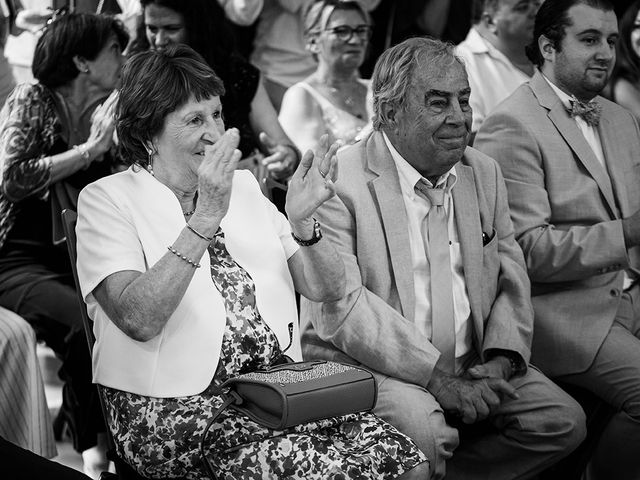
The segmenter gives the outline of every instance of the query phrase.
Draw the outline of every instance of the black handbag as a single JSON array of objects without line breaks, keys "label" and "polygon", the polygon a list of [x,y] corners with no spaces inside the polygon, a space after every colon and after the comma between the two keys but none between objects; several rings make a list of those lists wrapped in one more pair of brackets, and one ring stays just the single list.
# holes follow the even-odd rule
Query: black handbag
[{"label": "black handbag", "polygon": [[203,460],[212,479],[216,477],[205,454],[204,444],[207,433],[211,426],[223,411],[230,406],[265,427],[276,430],[282,430],[301,424],[333,417],[370,410],[375,406],[377,397],[377,385],[372,373],[363,367],[331,361],[317,360],[313,361],[288,363],[272,366],[232,378],[220,385],[222,395],[225,399],[224,403],[216,412],[204,431],[200,447]]},{"label": "black handbag", "polygon": [[279,365],[231,378],[222,384],[221,388],[230,388],[243,401],[230,404],[233,408],[245,414],[258,423],[272,429],[281,430],[297,425],[321,419],[370,410],[375,406],[377,395],[377,386],[373,375],[364,368],[336,362],[317,360]]}]

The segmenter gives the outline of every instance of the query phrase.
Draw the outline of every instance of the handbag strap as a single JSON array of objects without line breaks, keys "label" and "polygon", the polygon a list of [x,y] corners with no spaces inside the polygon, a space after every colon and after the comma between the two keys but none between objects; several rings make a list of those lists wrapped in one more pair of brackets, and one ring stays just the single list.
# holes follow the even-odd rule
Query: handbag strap
[{"label": "handbag strap", "polygon": [[234,391],[232,390],[227,394],[222,394],[225,399],[222,405],[217,409],[212,418],[208,423],[202,435],[202,438],[200,444],[200,450],[203,461],[208,474],[211,480],[217,480],[218,478],[211,465],[205,453],[205,443],[206,437],[211,427],[222,413],[232,404],[239,404],[243,403],[243,399]]}]

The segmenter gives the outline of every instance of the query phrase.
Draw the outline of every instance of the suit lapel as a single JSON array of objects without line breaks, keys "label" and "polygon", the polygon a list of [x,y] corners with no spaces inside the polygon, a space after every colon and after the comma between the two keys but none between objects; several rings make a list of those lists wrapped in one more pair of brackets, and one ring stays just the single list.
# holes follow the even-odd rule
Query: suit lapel
[{"label": "suit lapel", "polygon": [[540,105],[548,109],[548,116],[581,163],[596,182],[614,218],[618,217],[616,205],[610,180],[607,172],[598,160],[595,154],[585,139],[574,120],[568,115],[562,102],[551,88],[540,72],[536,72],[530,83],[531,88],[538,99]]},{"label": "suit lapel", "polygon": [[370,137],[367,147],[367,159],[369,167],[377,176],[370,181],[372,193],[378,204],[396,285],[404,317],[413,322],[415,313],[415,297],[412,268],[412,264],[406,213],[398,174],[393,160],[381,133],[375,132]]},{"label": "suit lapel", "polygon": [[[482,298],[482,264],[483,260],[482,241],[483,228],[481,224],[473,171],[471,167],[458,163],[455,168],[458,179],[452,190],[458,236],[461,248],[465,280],[473,318],[478,345],[482,345],[484,329],[482,318]],[[491,230],[485,233],[491,234]]]}]

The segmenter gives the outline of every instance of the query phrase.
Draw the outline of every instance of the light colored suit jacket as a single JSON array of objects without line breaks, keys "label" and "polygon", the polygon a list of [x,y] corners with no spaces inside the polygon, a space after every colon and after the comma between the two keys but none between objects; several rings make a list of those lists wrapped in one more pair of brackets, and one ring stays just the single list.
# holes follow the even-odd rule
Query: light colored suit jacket
[{"label": "light colored suit jacket", "polygon": [[[336,185],[337,195],[316,211],[324,233],[335,245],[345,264],[347,280],[346,294],[339,302],[315,303],[303,298],[301,308],[303,355],[308,358],[327,358],[362,364],[386,375],[424,386],[428,383],[440,354],[414,323],[414,288],[407,219],[397,170],[381,133],[375,132],[364,140],[338,153],[340,178]],[[456,165],[457,181],[452,190],[456,219],[463,259],[464,272],[471,309],[475,348],[481,359],[489,349],[502,349],[517,352],[526,363],[529,359],[532,323],[530,288],[521,251],[515,239],[507,205],[506,189],[497,163],[469,147],[461,162]],[[490,240],[483,247],[483,232]]]},{"label": "light colored suit jacket", "polygon": [[638,248],[625,249],[621,219],[634,213],[640,206],[640,141],[637,124],[630,113],[600,96],[596,99],[602,106],[602,117],[598,128],[608,171],[600,164],[581,132],[543,76],[538,71],[529,83],[520,87],[486,119],[475,140],[474,146],[498,161],[505,175],[516,236],[524,252],[531,280],[535,321],[532,361],[551,376],[583,372],[589,367],[611,326],[618,308],[623,282],[623,270],[638,266]]}]

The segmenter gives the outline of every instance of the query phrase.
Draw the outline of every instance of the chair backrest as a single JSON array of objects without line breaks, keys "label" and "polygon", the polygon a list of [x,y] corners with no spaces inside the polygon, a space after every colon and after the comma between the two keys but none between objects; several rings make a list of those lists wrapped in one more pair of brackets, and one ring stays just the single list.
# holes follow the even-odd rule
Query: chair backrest
[{"label": "chair backrest", "polygon": [[[76,261],[77,257],[77,241],[75,229],[77,220],[77,215],[75,211],[66,208],[61,214],[64,234],[65,234],[67,247],[71,263],[82,320],[91,355],[92,354],[95,338],[93,331],[93,323],[88,315],[85,303],[81,293],[77,271]],[[108,444],[108,456],[114,463],[116,467],[117,477],[121,479],[132,480],[143,480],[144,478],[139,475],[116,454],[115,444],[107,423],[106,433]],[[108,418],[101,385],[97,385],[102,412],[106,423]],[[101,475],[101,479],[109,478],[109,474],[105,472]]]},{"label": "chair backrest", "polygon": [[77,242],[75,230],[77,219],[77,215],[75,211],[66,208],[62,213],[63,230],[65,235],[68,252],[70,258],[74,280],[78,297],[83,324],[89,347],[91,352],[95,343],[95,337],[93,331],[93,323],[88,316],[85,304],[81,293],[77,271],[76,261],[77,255]]}]

